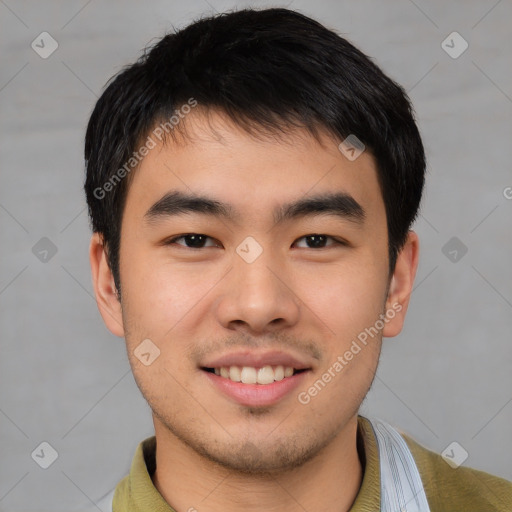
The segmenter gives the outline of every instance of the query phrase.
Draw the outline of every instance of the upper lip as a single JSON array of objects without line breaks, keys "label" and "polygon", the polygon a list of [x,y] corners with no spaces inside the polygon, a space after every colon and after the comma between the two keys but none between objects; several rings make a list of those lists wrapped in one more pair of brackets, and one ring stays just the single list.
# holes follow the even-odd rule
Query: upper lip
[{"label": "upper lip", "polygon": [[307,364],[291,354],[280,351],[273,351],[257,352],[245,350],[225,354],[211,359],[200,365],[203,368],[217,368],[234,366],[243,367],[253,367],[258,368],[266,366],[276,366],[291,367],[297,370],[311,369],[311,365]]}]

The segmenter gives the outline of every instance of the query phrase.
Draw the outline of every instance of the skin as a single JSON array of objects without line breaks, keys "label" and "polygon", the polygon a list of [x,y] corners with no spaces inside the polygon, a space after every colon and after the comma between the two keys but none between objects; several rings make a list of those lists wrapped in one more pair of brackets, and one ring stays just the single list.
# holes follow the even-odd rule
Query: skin
[{"label": "skin", "polygon": [[[114,334],[124,337],[135,380],[152,409],[157,441],[157,468],[152,481],[167,502],[178,511],[197,510],[217,511],[252,510],[286,511],[320,510],[338,512],[349,510],[360,488],[363,472],[356,447],[357,412],[375,376],[383,336],[394,336],[401,332],[417,266],[419,245],[417,235],[411,231],[391,277],[388,271],[388,244],[385,209],[372,155],[367,151],[351,162],[338,150],[337,142],[322,132],[321,144],[304,131],[295,129],[280,137],[252,137],[215,112],[208,121],[195,111],[186,118],[188,139],[160,145],[149,152],[133,176],[122,221],[120,258],[121,298],[119,302],[100,234],[92,235],[90,258],[97,303],[106,325]],[[257,351],[278,348],[306,362],[310,368],[299,388],[270,407],[249,407],[238,404],[213,387],[199,366],[205,357],[215,357],[239,348]],[[275,224],[274,207],[306,197],[336,191],[351,195],[366,211],[363,223],[331,215],[308,215]],[[229,204],[238,216],[232,220],[196,213],[159,217],[149,222],[144,214],[166,193],[174,190],[207,196]],[[357,335],[377,322],[380,315],[399,304],[401,308],[372,340],[306,405],[297,401],[297,393],[308,389],[346,352]],[[250,265],[237,254],[236,247],[248,236],[255,238],[264,252]],[[150,366],[145,366],[133,354],[138,345],[149,337],[161,353]],[[191,232],[210,236],[205,248],[189,248],[183,238],[166,245],[162,242]],[[311,247],[306,236],[318,233],[346,241],[345,246],[328,239],[326,247]]]}]

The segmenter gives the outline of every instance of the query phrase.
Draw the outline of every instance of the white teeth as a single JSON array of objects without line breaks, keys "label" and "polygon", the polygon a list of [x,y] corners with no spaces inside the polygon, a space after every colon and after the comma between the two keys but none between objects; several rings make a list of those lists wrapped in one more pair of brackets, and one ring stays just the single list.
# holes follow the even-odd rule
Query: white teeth
[{"label": "white teeth", "polygon": [[241,373],[240,369],[236,366],[231,366],[229,370],[229,379],[235,382],[240,382],[241,380]]},{"label": "white teeth", "polygon": [[255,368],[251,367],[243,367],[241,373],[241,382],[245,384],[255,384],[257,381],[257,373]]},{"label": "white teeth", "polygon": [[264,385],[273,383],[275,381],[280,381],[287,377],[291,377],[293,375],[294,371],[293,367],[284,367],[281,365],[274,367],[268,365],[260,368],[250,367],[245,366],[241,367],[236,366],[226,367],[214,368],[214,373],[219,376],[230,379],[235,382],[241,382],[245,384],[257,384]]},{"label": "white teeth", "polygon": [[266,366],[259,369],[257,375],[257,383],[260,384],[269,384],[273,382],[274,382],[274,372],[271,366]]}]

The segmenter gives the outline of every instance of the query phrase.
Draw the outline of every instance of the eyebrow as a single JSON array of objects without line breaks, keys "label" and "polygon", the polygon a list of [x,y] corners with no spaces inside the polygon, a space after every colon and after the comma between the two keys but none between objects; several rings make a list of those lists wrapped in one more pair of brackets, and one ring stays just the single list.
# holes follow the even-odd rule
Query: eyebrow
[{"label": "eyebrow", "polygon": [[[366,214],[362,206],[349,194],[342,192],[328,193],[300,199],[296,201],[279,206],[273,211],[275,224],[296,218],[308,216],[325,215],[335,216],[359,224],[363,224]],[[209,197],[194,195],[178,191],[172,191],[167,193],[150,207],[143,217],[149,222],[155,221],[176,215],[193,213],[226,218],[226,220],[236,220],[240,215],[228,204]]]},{"label": "eyebrow", "polygon": [[277,224],[284,221],[300,217],[318,215],[327,215],[336,216],[359,224],[363,224],[366,214],[363,208],[351,195],[341,192],[336,193],[329,193],[300,199],[294,202],[278,207],[274,214],[274,222]]}]

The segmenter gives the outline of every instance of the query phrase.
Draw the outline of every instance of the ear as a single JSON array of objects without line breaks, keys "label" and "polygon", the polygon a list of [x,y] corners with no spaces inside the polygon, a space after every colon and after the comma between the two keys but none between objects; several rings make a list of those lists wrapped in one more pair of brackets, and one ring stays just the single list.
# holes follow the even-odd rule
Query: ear
[{"label": "ear", "polygon": [[101,315],[107,327],[114,335],[124,337],[124,330],[122,318],[122,310],[120,301],[118,298],[113,276],[108,261],[106,249],[103,243],[103,239],[99,233],[94,233],[91,239],[90,245],[89,254],[93,283],[97,305]]},{"label": "ear", "polygon": [[404,246],[398,255],[393,274],[390,282],[388,296],[386,300],[386,311],[388,320],[386,323],[382,333],[384,337],[393,337],[399,334],[402,330],[412,291],[419,259],[419,240],[417,234],[413,231],[409,231],[408,237]]}]

